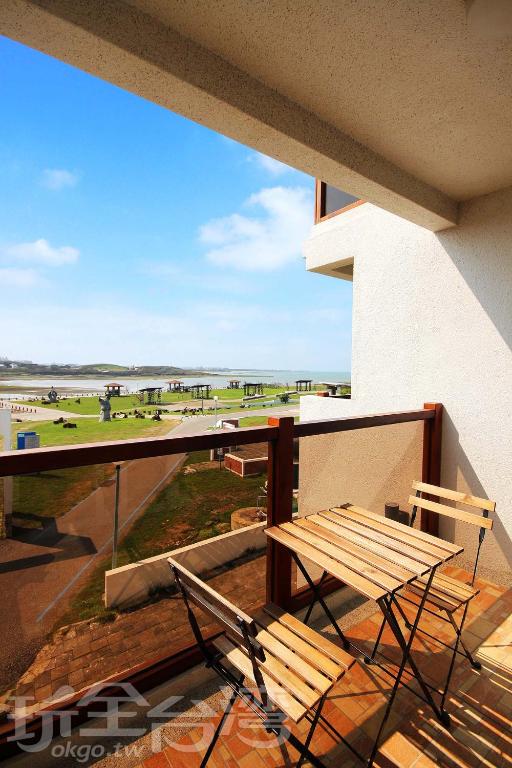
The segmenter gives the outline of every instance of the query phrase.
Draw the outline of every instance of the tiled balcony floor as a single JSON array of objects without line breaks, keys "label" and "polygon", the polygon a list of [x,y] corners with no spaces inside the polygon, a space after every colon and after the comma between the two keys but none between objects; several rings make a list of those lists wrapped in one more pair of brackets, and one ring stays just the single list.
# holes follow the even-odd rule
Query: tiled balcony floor
[{"label": "tiled balcony floor", "polygon": [[[481,592],[471,605],[467,620],[465,638],[482,664],[482,672],[475,672],[460,656],[456,666],[447,707],[452,719],[451,732],[447,732],[422,701],[403,688],[399,691],[375,765],[384,768],[476,767],[512,768],[512,590],[479,580]],[[358,663],[332,692],[323,713],[351,743],[367,755],[380,721],[392,680],[378,668]],[[275,739],[268,737],[244,706],[239,704],[230,718],[208,765],[216,768],[236,766],[258,768],[294,765],[297,757],[293,749],[277,745]],[[181,735],[175,742],[168,738],[166,748],[153,754],[144,749],[145,759],[137,764],[142,768],[197,768],[206,747],[201,740],[212,721],[211,716],[203,720],[191,711],[194,726],[188,727],[181,722]],[[419,635],[415,641],[416,657],[427,680],[434,685],[444,678],[449,660],[448,653],[438,644]],[[329,766],[361,766],[344,745],[337,743],[319,724],[312,743],[312,750]],[[378,632],[380,613],[376,613],[346,631],[349,638],[361,645]],[[424,615],[423,626],[436,637],[451,640],[451,628],[437,618]],[[383,635],[383,651],[396,658],[395,643],[388,632]],[[296,729],[302,736],[308,727],[306,722]],[[449,573],[462,577],[464,573],[452,568]]]}]

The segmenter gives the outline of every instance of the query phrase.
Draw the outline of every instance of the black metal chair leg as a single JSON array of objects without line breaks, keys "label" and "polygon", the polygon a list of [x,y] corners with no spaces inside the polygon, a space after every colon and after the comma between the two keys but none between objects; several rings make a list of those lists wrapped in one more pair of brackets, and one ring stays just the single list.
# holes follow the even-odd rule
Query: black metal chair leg
[{"label": "black metal chair leg", "polygon": [[462,640],[461,636],[469,605],[470,604],[466,603],[460,625],[458,628],[452,616],[449,615],[456,634],[456,641],[454,646],[450,665],[442,697],[441,706],[444,711],[444,706],[447,695],[448,695],[449,687],[455,664],[455,662],[459,644]]},{"label": "black metal chair leg", "polygon": [[301,755],[301,760],[306,759],[316,768],[326,768],[326,765],[308,749],[304,749],[304,745],[293,734],[289,733],[288,737],[288,741]]},{"label": "black metal chair leg", "polygon": [[467,609],[466,607],[460,628],[458,627],[452,615],[448,613],[448,616],[456,633],[459,637],[459,641],[464,653],[471,665],[475,670],[481,670],[482,666],[480,662],[475,659],[465,644],[462,637],[462,631],[464,622],[466,617]]},{"label": "black metal chair leg", "polygon": [[[238,696],[238,693],[235,689],[232,694],[225,710],[204,756],[200,764],[200,768],[204,768],[209,760],[224,725],[235,703]],[[244,677],[242,676],[238,682],[240,685],[243,681]]]},{"label": "black metal chair leg", "polygon": [[319,720],[322,708],[326,699],[324,695],[317,706],[313,720],[307,737],[304,743],[304,747],[297,764],[296,768],[300,768],[302,764],[307,757],[309,752],[309,746],[311,742],[314,732]]}]

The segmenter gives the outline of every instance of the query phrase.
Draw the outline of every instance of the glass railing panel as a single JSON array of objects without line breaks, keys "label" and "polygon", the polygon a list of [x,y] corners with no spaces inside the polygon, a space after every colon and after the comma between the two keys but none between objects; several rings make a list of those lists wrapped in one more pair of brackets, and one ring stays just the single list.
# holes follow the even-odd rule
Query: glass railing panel
[{"label": "glass railing panel", "polygon": [[[413,481],[421,478],[422,464],[423,422],[409,422],[303,438],[299,439],[299,489],[297,499],[298,515],[304,516],[347,503],[363,507],[371,511],[384,515],[386,503],[396,503],[404,514],[400,518],[406,522],[410,507],[407,503]],[[304,585],[304,578],[299,574],[295,576],[295,589]],[[314,567],[311,572],[318,578],[321,574]]]},{"label": "glass railing panel", "polygon": [[[24,706],[37,710],[50,699],[79,691],[126,670],[171,655],[195,643],[181,599],[176,593],[167,558],[173,552],[187,568],[208,581],[218,591],[244,610],[254,610],[265,601],[265,533],[267,443],[252,451],[237,450],[235,446],[220,453],[204,451],[15,476],[12,480],[12,528],[1,544],[0,586],[6,608],[0,666],[0,691],[9,707]],[[206,618],[203,626],[208,634],[216,629]]]}]

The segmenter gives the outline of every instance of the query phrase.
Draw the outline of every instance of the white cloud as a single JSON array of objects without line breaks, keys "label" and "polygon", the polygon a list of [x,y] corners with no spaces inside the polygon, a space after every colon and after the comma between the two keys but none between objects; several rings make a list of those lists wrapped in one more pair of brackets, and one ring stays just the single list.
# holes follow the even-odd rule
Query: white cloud
[{"label": "white cloud", "polygon": [[78,176],[77,174],[65,169],[45,169],[42,174],[41,183],[44,187],[53,191],[57,191],[69,187],[74,187],[78,182]]},{"label": "white cloud", "polygon": [[275,177],[281,176],[293,170],[285,164],[269,156],[255,151],[253,154],[249,156],[249,160],[257,164],[271,175]]},{"label": "white cloud", "polygon": [[246,280],[241,276],[230,275],[223,272],[221,274],[213,268],[208,270],[202,269],[198,271],[196,264],[192,262],[188,264],[179,266],[172,262],[153,260],[146,260],[139,263],[137,271],[141,274],[152,279],[158,277],[158,281],[153,280],[153,288],[156,282],[162,290],[168,292],[170,287],[178,288],[180,291],[185,288],[209,292],[216,292],[247,295],[253,291],[254,285],[248,286]]},{"label": "white cloud", "polygon": [[0,268],[0,286],[19,288],[31,287],[40,282],[40,275],[35,269],[22,269],[6,267],[4,268]]},{"label": "white cloud", "polygon": [[247,271],[274,271],[300,258],[303,242],[310,230],[313,206],[312,192],[305,187],[284,187],[280,186],[263,189],[249,198],[244,205],[249,208],[256,209],[255,216],[248,216],[236,213],[226,217],[209,221],[200,228],[199,236],[202,243],[212,247],[205,253],[208,260],[217,265]]},{"label": "white cloud", "polygon": [[183,279],[183,270],[172,262],[147,260],[140,263],[138,269],[139,272],[150,277],[169,279]]},{"label": "white cloud", "polygon": [[42,238],[32,242],[14,244],[3,248],[2,254],[5,257],[20,261],[47,266],[58,266],[76,263],[79,257],[79,250],[71,246],[52,247],[46,239]]},{"label": "white cloud", "polygon": [[[350,356],[350,308],[343,308],[339,322],[325,322],[310,316],[306,308],[298,324],[296,308],[249,301],[240,297],[234,301],[222,293],[222,300],[201,298],[193,302],[169,302],[168,309],[156,310],[136,306],[136,302],[127,301],[126,296],[113,293],[88,295],[87,304],[79,300],[60,304],[61,297],[51,302],[42,291],[40,302],[27,302],[22,313],[16,314],[16,323],[11,323],[19,301],[15,290],[11,290],[0,304],[0,327],[10,329],[3,337],[3,354],[13,358],[79,363],[96,361],[100,359],[127,364],[173,364],[187,366],[226,366],[254,368],[277,368],[323,370],[332,366],[340,370],[348,368]],[[346,349],[343,362],[341,348],[334,366],[333,351],[340,348],[341,343]],[[57,347],[55,343],[55,328],[59,329]],[[333,315],[339,310],[335,304],[331,308]]]}]

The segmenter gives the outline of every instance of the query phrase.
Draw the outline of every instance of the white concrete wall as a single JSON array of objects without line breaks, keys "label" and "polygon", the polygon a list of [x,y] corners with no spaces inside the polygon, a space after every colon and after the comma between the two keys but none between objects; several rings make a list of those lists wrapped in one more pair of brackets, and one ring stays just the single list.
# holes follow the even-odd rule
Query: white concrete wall
[{"label": "white concrete wall", "polygon": [[[306,248],[308,267],[322,271],[322,265],[354,258],[352,401],[312,397],[301,398],[301,419],[305,420],[420,407],[426,400],[444,403],[442,484],[469,490],[476,495],[490,497],[498,502],[494,530],[486,540],[482,562],[488,574],[499,580],[511,580],[512,569],[512,188],[462,204],[460,226],[437,235],[369,204],[316,226]],[[454,532],[449,522],[443,531],[465,544],[470,558],[474,551],[474,531],[461,528]],[[315,482],[303,465],[302,483]],[[334,349],[331,367],[335,367],[336,353]]]},{"label": "white concrete wall", "polygon": [[105,572],[105,607],[128,607],[144,601],[156,589],[170,586],[174,581],[167,560],[171,555],[192,572],[201,575],[240,557],[249,550],[264,548],[266,544],[266,537],[264,533],[265,523],[258,523],[246,527],[133,563]]}]

